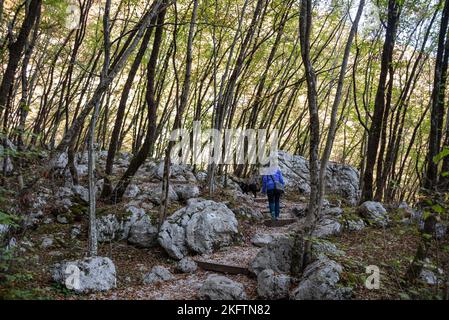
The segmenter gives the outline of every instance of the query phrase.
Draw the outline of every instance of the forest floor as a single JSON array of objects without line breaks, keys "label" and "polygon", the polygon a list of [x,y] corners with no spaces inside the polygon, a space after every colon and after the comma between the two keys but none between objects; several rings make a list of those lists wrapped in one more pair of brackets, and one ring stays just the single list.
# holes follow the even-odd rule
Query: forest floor
[{"label": "forest floor", "polygon": [[[180,274],[175,271],[176,262],[166,255],[162,248],[141,249],[128,245],[125,241],[101,244],[99,248],[99,255],[111,258],[117,268],[117,288],[108,292],[83,295],[74,294],[61,286],[52,282],[49,270],[54,263],[67,259],[78,259],[84,257],[87,246],[87,223],[83,220],[82,233],[76,240],[70,237],[70,225],[56,224],[40,225],[27,236],[29,243],[39,244],[45,235],[51,234],[55,237],[54,245],[45,249],[35,245],[23,250],[11,266],[13,271],[8,280],[9,285],[0,289],[0,297],[19,299],[185,299],[195,299],[203,282],[211,272],[199,269],[195,274]],[[383,229],[369,227],[357,232],[344,233],[328,239],[346,254],[334,258],[345,267],[342,275],[343,283],[354,288],[353,299],[407,299],[411,298],[430,299],[438,298],[442,290],[439,285],[429,286],[421,282],[408,286],[404,279],[405,272],[416,250],[420,237],[415,225],[406,225],[398,221],[402,218],[397,212],[390,227]],[[213,254],[194,258],[204,261],[247,267],[261,248],[255,247],[250,241],[256,233],[272,234],[277,233],[286,233],[296,227],[300,220],[294,224],[275,228],[240,218],[239,225],[241,239],[235,246],[224,248]],[[174,280],[152,285],[142,285],[142,277],[156,265],[167,266],[175,276]],[[449,244],[447,240],[442,242],[435,242],[431,251],[431,260],[446,271],[449,266]],[[372,290],[365,289],[366,269],[370,265],[377,265],[381,270],[380,289]],[[257,297],[256,289],[257,283],[256,279],[243,275],[227,275],[232,279],[244,284],[249,300]],[[292,218],[291,208],[299,203],[288,198],[282,201],[283,218]],[[256,200],[256,204],[262,210],[266,210],[264,200]]]}]

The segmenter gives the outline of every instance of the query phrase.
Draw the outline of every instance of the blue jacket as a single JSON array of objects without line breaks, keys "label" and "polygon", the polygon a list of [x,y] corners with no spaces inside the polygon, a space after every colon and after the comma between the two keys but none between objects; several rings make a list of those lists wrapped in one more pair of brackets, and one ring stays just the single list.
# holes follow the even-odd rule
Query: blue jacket
[{"label": "blue jacket", "polygon": [[275,173],[275,174],[271,176],[269,175],[266,176],[262,176],[262,193],[265,193],[270,190],[274,190],[275,189],[275,185],[274,181],[280,182],[284,187],[285,185],[281,171],[278,169]]}]

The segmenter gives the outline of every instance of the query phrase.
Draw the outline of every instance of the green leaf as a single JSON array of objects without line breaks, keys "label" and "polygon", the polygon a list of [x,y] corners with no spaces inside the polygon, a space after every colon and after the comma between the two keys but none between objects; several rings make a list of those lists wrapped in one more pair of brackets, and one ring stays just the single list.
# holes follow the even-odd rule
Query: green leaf
[{"label": "green leaf", "polygon": [[444,208],[438,204],[432,206],[432,210],[437,213],[440,214],[444,212]]},{"label": "green leaf", "polygon": [[428,211],[424,211],[423,216],[423,220],[427,220],[427,217],[428,219],[431,215],[432,214]]},{"label": "green leaf", "polygon": [[435,156],[434,155],[433,160],[434,164],[437,164],[443,159],[449,155],[449,149],[448,147],[444,147],[442,151]]}]

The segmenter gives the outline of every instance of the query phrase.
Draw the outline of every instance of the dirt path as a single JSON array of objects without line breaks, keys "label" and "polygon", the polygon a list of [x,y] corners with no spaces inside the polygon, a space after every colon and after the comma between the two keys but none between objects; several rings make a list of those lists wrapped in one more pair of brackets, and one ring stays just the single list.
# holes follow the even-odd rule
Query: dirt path
[{"label": "dirt path", "polygon": [[[178,300],[189,299],[196,299],[200,288],[209,275],[216,273],[199,269],[193,274],[178,274],[175,269],[175,265],[171,260],[171,263],[161,263],[170,269],[175,277],[173,280],[153,285],[120,285],[116,290],[103,294],[93,294],[88,296],[89,299],[174,299]],[[193,256],[194,259],[206,262],[236,266],[244,268],[248,268],[251,262],[262,248],[253,245],[251,240],[255,234],[285,234],[297,227],[300,221],[296,223],[280,227],[267,227],[263,221],[256,222],[240,221],[240,230],[242,234],[242,241],[234,246],[224,248],[212,254]],[[225,275],[228,277],[243,284],[249,299],[257,299],[257,294],[256,290],[257,280],[245,275]],[[292,211],[297,204],[287,200],[283,200],[281,204],[281,219],[294,219],[295,217]],[[255,201],[255,206],[263,213],[268,214],[267,203],[266,198],[259,197]]]}]

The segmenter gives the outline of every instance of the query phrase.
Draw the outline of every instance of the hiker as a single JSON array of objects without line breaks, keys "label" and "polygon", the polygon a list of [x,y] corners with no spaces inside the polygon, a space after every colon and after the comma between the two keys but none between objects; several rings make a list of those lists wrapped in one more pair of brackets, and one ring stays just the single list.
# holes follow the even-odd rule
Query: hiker
[{"label": "hiker", "polygon": [[269,209],[273,220],[279,220],[280,210],[280,198],[284,191],[285,186],[282,174],[278,167],[276,168],[273,174],[269,175],[262,175],[262,193],[267,194],[269,205]]}]

